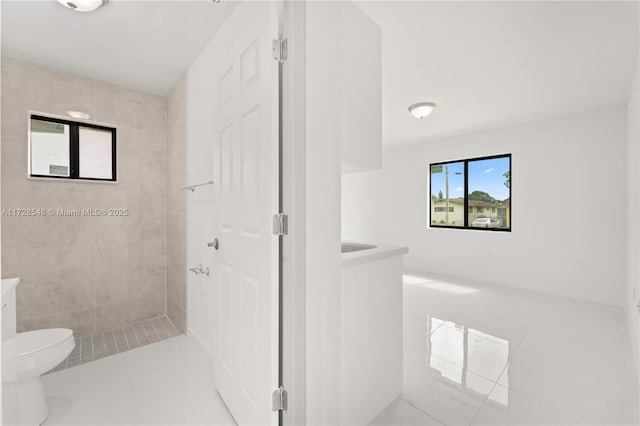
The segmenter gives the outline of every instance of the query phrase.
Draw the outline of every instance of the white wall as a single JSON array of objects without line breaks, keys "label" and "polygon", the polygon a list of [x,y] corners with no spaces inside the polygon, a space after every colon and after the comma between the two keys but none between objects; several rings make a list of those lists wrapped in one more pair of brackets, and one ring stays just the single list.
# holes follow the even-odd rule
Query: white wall
[{"label": "white wall", "polygon": [[[381,241],[409,246],[410,252],[405,258],[405,266],[437,273],[621,306],[624,298],[626,235],[626,105],[620,105],[552,119],[430,142],[385,153],[383,169],[378,177],[379,187],[379,236]],[[512,152],[512,233],[463,230],[431,229],[427,226],[428,208],[428,164],[434,162],[468,158]]]},{"label": "white wall", "polygon": [[364,172],[346,174],[342,174],[342,217],[341,228],[342,240],[380,243],[378,236],[377,210],[378,208],[378,171]]},{"label": "white wall", "polygon": [[340,177],[341,173],[340,134],[341,117],[339,97],[331,95],[336,91],[335,83],[340,78],[340,58],[335,53],[339,51],[341,38],[339,27],[336,22],[340,15],[340,2],[317,2],[313,1],[306,4],[306,163],[306,250],[307,268],[306,272],[307,324],[307,425],[339,425],[339,402],[340,354],[339,336],[340,314]]},{"label": "white wall", "polygon": [[637,375],[640,375],[639,355],[638,354],[640,341],[639,312],[636,306],[640,298],[640,251],[640,175],[639,171],[640,165],[640,128],[639,67],[637,66],[629,97],[628,108],[627,163],[627,223],[627,288],[625,304],[625,308]]},{"label": "white wall", "polygon": [[334,25],[340,25],[341,37],[339,46],[340,64],[340,86],[333,89],[340,96],[341,122],[342,171],[357,171],[379,169],[382,165],[382,32],[381,27],[351,1],[341,1],[340,6],[340,17]]},{"label": "white wall", "polygon": [[[189,271],[187,281],[187,331],[200,340],[211,353],[215,350],[214,341],[214,331],[217,325],[216,299],[217,281],[214,276],[217,270],[213,263],[214,259],[213,254],[207,244],[215,235],[214,222],[217,212],[215,208],[213,184],[187,193],[187,269],[201,264],[212,271],[211,275],[195,275]],[[211,118],[216,113],[215,102],[218,86],[210,76],[216,62],[215,50],[217,40],[215,36],[204,49],[200,56],[188,69],[187,78],[186,128],[187,136],[187,175],[186,180],[188,185],[198,184],[214,180],[214,149],[211,136],[217,135]]]}]

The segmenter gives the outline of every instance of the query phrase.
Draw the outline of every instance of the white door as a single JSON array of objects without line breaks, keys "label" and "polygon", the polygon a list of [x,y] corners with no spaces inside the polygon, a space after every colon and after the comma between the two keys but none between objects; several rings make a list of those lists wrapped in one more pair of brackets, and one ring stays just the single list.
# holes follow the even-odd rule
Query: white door
[{"label": "white door", "polygon": [[215,254],[215,277],[218,290],[218,324],[214,340],[216,348],[214,366],[215,386],[239,425],[274,424],[278,417],[271,411],[271,393],[277,386],[277,283],[278,240],[272,233],[271,219],[278,207],[277,130],[277,62],[272,58],[271,44],[276,35],[276,16],[271,2],[242,2],[216,35],[216,64],[213,79],[218,99],[214,114],[213,154],[216,177],[216,231],[220,249]]}]

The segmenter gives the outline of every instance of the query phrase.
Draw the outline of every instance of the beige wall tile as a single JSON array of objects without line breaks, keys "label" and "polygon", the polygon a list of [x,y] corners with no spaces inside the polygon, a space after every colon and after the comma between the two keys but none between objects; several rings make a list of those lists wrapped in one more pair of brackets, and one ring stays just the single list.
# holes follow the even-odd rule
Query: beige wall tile
[{"label": "beige wall tile", "polygon": [[186,156],[186,79],[184,75],[169,94],[167,105],[167,121],[168,125],[167,134],[167,221],[166,225],[167,233],[167,314],[177,328],[182,331],[186,331],[186,191],[180,189],[186,185]]},{"label": "beige wall tile", "polygon": [[59,311],[52,314],[48,314],[25,318],[18,316],[17,331],[20,332],[53,327],[69,328],[73,330],[75,336],[80,337],[94,334],[97,330],[96,325],[96,309],[82,309],[80,310]]},{"label": "beige wall tile", "polygon": [[[125,217],[4,217],[2,223],[2,274],[22,277],[22,282],[18,289],[18,327],[20,331],[52,327],[70,327],[78,335],[86,335],[121,324],[165,314],[167,285],[167,150],[166,99],[83,77],[4,57],[2,63],[2,208],[52,208],[59,209],[110,208],[128,208],[130,214]],[[63,115],[70,109],[88,112],[94,120],[117,127],[117,150],[118,184],[27,180],[28,110]]]},{"label": "beige wall tile", "polygon": [[148,297],[136,299],[131,299],[124,303],[117,303],[98,305],[96,312],[96,331],[103,331],[115,328],[120,328],[141,320],[157,317],[165,314],[165,299],[162,295],[155,297]]},{"label": "beige wall tile", "polygon": [[186,312],[182,305],[177,303],[172,300],[167,300],[167,315],[172,322],[176,327],[179,331],[186,332]]}]

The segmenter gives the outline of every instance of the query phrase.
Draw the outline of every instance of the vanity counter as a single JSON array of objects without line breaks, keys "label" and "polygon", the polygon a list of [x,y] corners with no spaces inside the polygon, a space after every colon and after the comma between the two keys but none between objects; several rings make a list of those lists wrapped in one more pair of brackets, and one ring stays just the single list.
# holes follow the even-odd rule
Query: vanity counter
[{"label": "vanity counter", "polygon": [[391,257],[403,255],[408,253],[408,248],[403,246],[381,245],[358,243],[347,241],[342,242],[342,246],[357,245],[361,245],[369,247],[373,247],[360,250],[346,252],[342,252],[341,257],[342,267],[355,265],[359,264],[383,259]]},{"label": "vanity counter", "polygon": [[[408,253],[408,247],[355,243],[346,243],[350,252],[342,253],[341,283],[340,354],[340,424],[368,424],[403,392],[402,281],[402,255]],[[358,245],[372,247],[358,249]]]}]

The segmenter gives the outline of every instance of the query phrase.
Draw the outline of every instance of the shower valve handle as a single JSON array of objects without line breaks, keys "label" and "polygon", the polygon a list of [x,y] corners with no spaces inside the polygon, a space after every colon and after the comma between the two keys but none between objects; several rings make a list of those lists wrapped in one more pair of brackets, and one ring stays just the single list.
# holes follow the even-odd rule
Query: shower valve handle
[{"label": "shower valve handle", "polygon": [[219,248],[219,242],[218,238],[215,238],[213,242],[206,243],[208,247],[212,247],[216,250],[220,249]]}]

